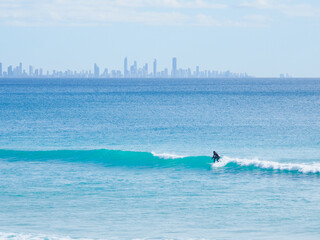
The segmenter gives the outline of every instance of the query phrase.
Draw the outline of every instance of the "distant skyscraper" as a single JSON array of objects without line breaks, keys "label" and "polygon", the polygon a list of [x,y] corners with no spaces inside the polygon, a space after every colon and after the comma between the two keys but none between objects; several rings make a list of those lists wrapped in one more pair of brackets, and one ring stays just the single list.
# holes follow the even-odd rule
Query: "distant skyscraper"
[{"label": "distant skyscraper", "polygon": [[196,77],[199,77],[200,75],[200,70],[198,65],[196,68]]},{"label": "distant skyscraper", "polygon": [[157,75],[157,61],[158,60],[154,59],[153,66],[153,76],[156,77]]},{"label": "distant skyscraper", "polygon": [[13,76],[13,69],[11,65],[10,65],[7,70],[8,76]]},{"label": "distant skyscraper", "polygon": [[137,77],[138,73],[137,75],[138,71],[137,66],[137,61],[134,61],[133,68],[133,76],[136,77]]},{"label": "distant skyscraper", "polygon": [[137,61],[134,61],[134,68],[137,73]]},{"label": "distant skyscraper", "polygon": [[148,64],[146,63],[143,68],[143,77],[148,77]]},{"label": "distant skyscraper", "polygon": [[190,67],[189,69],[188,67],[187,74],[188,78],[190,78],[192,76],[191,71]]},{"label": "distant skyscraper", "polygon": [[21,76],[22,74],[22,63],[20,61],[19,67],[19,71],[18,75]]},{"label": "distant skyscraper", "polygon": [[128,75],[128,67],[127,56],[124,60],[124,76],[127,77]]},{"label": "distant skyscraper", "polygon": [[102,74],[103,77],[108,77],[108,68],[105,68],[103,73]]},{"label": "distant skyscraper", "polygon": [[0,61],[0,78],[2,75],[2,63]]},{"label": "distant skyscraper", "polygon": [[95,62],[94,67],[94,77],[99,77],[100,75],[100,71],[98,66]]},{"label": "distant skyscraper", "polygon": [[29,76],[32,76],[33,74],[33,68],[30,64],[29,69]]},{"label": "distant skyscraper", "polygon": [[172,77],[177,77],[177,59],[175,56],[172,60],[172,75],[171,73]]}]

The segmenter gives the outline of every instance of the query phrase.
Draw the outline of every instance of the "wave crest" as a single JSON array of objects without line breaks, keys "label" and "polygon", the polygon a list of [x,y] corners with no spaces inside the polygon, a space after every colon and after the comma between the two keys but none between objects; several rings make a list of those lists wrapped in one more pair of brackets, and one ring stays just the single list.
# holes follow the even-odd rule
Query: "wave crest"
[{"label": "wave crest", "polygon": [[223,167],[231,163],[237,164],[238,166],[247,167],[254,167],[262,169],[288,171],[306,173],[320,173],[320,163],[307,164],[293,163],[282,163],[271,161],[265,161],[257,159],[243,159],[237,158],[223,157],[221,161],[217,163],[212,165],[215,168],[219,167]]},{"label": "wave crest", "polygon": [[[0,239],[3,240],[25,240],[71,240],[75,239],[67,236],[65,237],[59,236],[52,236],[40,234],[36,234],[20,233],[8,233],[0,232]],[[88,240],[90,239],[84,238],[77,238],[77,240]]]},{"label": "wave crest", "polygon": [[178,155],[174,154],[166,153],[159,153],[151,152],[153,156],[158,157],[164,159],[174,159],[185,158],[185,156]]},{"label": "wave crest", "polygon": [[146,168],[168,168],[172,167],[194,169],[212,169],[225,167],[237,169],[238,170],[242,168],[250,169],[257,168],[263,170],[285,171],[305,173],[313,173],[320,174],[320,163],[305,164],[297,163],[283,163],[271,161],[265,161],[257,159],[249,159],[233,158],[225,156],[221,158],[220,162],[213,164],[210,156],[183,156],[167,153],[143,152],[125,151],[101,149],[99,150],[65,150],[43,151],[27,151],[5,150],[0,150],[0,160],[17,161],[47,161],[54,160],[70,162],[87,162],[101,164],[105,166],[145,167]]}]

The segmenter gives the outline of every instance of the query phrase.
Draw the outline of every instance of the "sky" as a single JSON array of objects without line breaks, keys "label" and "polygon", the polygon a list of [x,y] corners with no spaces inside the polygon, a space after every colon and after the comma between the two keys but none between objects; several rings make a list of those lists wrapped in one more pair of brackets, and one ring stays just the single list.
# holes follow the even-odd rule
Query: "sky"
[{"label": "sky", "polygon": [[178,57],[178,67],[195,69],[198,64],[203,69],[238,72],[244,72],[257,77],[277,77],[282,73],[287,73],[295,77],[320,77],[320,0],[314,0],[187,0],[0,0],[0,61],[5,69],[8,65],[17,65],[22,62],[25,69],[30,65],[48,70],[70,70],[92,69],[95,62],[100,68],[123,69],[123,58],[128,57],[129,66],[136,60],[141,67],[145,63],[152,64],[153,60],[157,59],[159,70],[166,67],[170,70],[172,57]]}]

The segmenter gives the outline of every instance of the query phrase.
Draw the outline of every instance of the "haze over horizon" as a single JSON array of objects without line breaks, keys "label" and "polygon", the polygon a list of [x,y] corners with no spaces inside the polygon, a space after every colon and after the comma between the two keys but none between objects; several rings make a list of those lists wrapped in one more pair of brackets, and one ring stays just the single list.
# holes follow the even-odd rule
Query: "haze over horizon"
[{"label": "haze over horizon", "polygon": [[124,0],[105,1],[101,0],[84,1],[64,0],[41,1],[37,0],[1,0],[0,5],[0,61],[5,65],[16,65],[20,62],[47,70],[58,69],[63,70],[70,69],[74,70],[91,69],[93,63],[112,69],[122,69],[124,56],[131,62],[135,60],[140,64],[147,62],[150,66],[156,57],[159,68],[170,68],[172,57],[177,57],[182,68],[199,66],[204,69],[238,72],[246,72],[250,75],[258,77],[277,77],[282,73],[288,73],[294,77],[320,77],[319,57],[320,53],[320,2],[312,0],[305,3],[295,0],[233,0],[229,1],[183,0],[138,0],[134,1]]}]

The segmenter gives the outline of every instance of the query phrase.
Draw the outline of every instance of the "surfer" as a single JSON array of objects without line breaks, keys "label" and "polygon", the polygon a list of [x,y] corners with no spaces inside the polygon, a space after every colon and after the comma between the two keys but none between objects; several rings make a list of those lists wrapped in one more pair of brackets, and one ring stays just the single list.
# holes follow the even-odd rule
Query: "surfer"
[{"label": "surfer", "polygon": [[218,153],[215,151],[213,151],[213,154],[212,159],[214,162],[215,163],[216,159],[218,163],[220,158],[220,157]]}]

